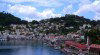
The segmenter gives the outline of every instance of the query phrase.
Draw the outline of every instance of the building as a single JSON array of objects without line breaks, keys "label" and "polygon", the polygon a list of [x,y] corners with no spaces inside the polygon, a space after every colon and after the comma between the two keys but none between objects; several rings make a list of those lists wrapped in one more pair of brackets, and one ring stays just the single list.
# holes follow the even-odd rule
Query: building
[{"label": "building", "polygon": [[95,44],[91,44],[93,45],[90,45],[89,52],[90,55],[100,55],[100,45]]},{"label": "building", "polygon": [[73,47],[80,51],[81,50],[82,51],[86,51],[87,50],[87,46],[85,44],[81,44],[74,41],[66,41],[65,43],[66,47]]}]

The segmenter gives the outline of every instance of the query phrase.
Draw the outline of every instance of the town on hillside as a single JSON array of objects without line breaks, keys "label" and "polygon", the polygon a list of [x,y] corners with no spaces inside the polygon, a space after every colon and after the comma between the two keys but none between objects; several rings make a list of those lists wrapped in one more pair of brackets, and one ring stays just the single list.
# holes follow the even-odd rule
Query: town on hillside
[{"label": "town on hillside", "polygon": [[58,49],[65,53],[65,54],[70,53],[70,54],[83,55],[100,55],[100,20],[94,21],[96,20],[91,20],[87,19],[82,16],[73,15],[69,14],[66,14],[65,16],[53,18],[41,20],[39,21],[34,20],[31,22],[29,22],[25,20],[21,20],[20,18],[16,17],[9,13],[4,12],[0,12],[0,42],[4,41],[17,40],[37,40],[41,42],[41,41],[48,46],[55,48],[53,49]]}]

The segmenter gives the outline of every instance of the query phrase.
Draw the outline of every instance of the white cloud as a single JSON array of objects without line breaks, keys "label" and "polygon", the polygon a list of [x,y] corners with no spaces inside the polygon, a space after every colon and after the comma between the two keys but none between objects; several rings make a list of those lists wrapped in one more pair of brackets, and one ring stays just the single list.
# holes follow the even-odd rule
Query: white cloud
[{"label": "white cloud", "polygon": [[[80,14],[88,11],[92,11],[92,9],[91,9],[92,7],[91,5],[84,5],[79,8],[76,12],[74,12],[74,14],[78,15]],[[90,9],[91,9],[91,10]]]},{"label": "white cloud", "polygon": [[44,11],[40,13],[41,16],[45,18],[58,17],[62,16],[60,15],[62,14],[56,14],[52,11],[54,11],[54,9],[45,9]]},{"label": "white cloud", "polygon": [[15,14],[17,16],[24,16],[20,18],[23,18],[25,20],[32,21],[33,19],[36,20],[40,20],[45,18],[58,17],[62,15],[60,14],[56,14],[54,13],[54,9],[46,9],[41,12],[39,12],[36,8],[32,6],[28,6],[17,4],[13,6],[9,6],[8,12]]},{"label": "white cloud", "polygon": [[9,2],[17,3],[26,2],[30,2],[35,1],[37,0],[4,0],[2,1]]},{"label": "white cloud", "polygon": [[94,20],[100,20],[100,14],[97,14],[94,18]]},{"label": "white cloud", "polygon": [[95,14],[94,20],[100,20],[100,0],[95,0],[97,1],[93,2],[94,8],[93,6]]},{"label": "white cloud", "polygon": [[71,14],[73,9],[73,5],[71,5],[73,4],[69,5],[66,7],[64,7],[63,12],[65,14]]},{"label": "white cloud", "polygon": [[85,4],[90,4],[93,3],[89,0],[82,0],[84,1],[80,0],[79,5],[80,6],[87,5]]},{"label": "white cloud", "polygon": [[36,8],[31,6],[27,6],[21,5],[17,4],[19,5],[10,6],[9,10],[8,11],[12,13],[17,13],[17,12],[21,14],[27,14],[27,15],[31,14],[36,11]]},{"label": "white cloud", "polygon": [[81,1],[79,0],[63,0],[61,1],[66,2],[72,4],[79,3]]},{"label": "white cloud", "polygon": [[98,5],[100,1],[100,0],[95,0],[93,3],[93,5]]},{"label": "white cloud", "polygon": [[79,7],[79,9],[75,12],[73,13],[77,15],[84,13],[85,12],[92,11],[95,15],[94,20],[100,20],[99,16],[100,17],[99,13],[100,15],[100,0],[95,0],[94,2],[87,4],[85,4]]},{"label": "white cloud", "polygon": [[26,17],[25,16],[24,20],[30,21],[34,20],[32,18]]},{"label": "white cloud", "polygon": [[58,7],[64,4],[62,3],[57,0],[3,0],[4,2],[17,3],[29,2],[38,3],[36,4],[40,6],[53,7]]},{"label": "white cloud", "polygon": [[92,2],[89,0],[61,0],[70,4],[79,5],[80,6],[84,4],[88,4]]},{"label": "white cloud", "polygon": [[[8,9],[7,7],[6,9],[5,8],[5,6],[4,4],[3,8],[0,6],[1,9],[0,10],[4,10],[5,9],[5,10],[7,9],[8,12],[13,13],[13,14],[19,16],[17,17],[22,17],[27,20],[29,20],[29,21],[33,19],[38,20],[40,20],[44,18],[57,17],[61,16],[61,14],[66,14],[70,14],[73,13],[78,15],[89,11],[93,12],[95,15],[94,19],[96,19],[94,20],[100,19],[99,17],[100,17],[99,13],[100,15],[100,0],[96,0],[93,2],[92,0],[92,2],[89,0],[0,0],[5,2],[4,3],[6,4],[7,1],[7,4],[13,4],[11,5],[6,6],[10,8]],[[35,7],[42,8],[42,6],[44,10],[41,10],[37,11],[39,10]],[[55,8],[56,8],[60,9],[56,12],[58,13],[57,15],[55,12]],[[33,3],[33,5],[31,4],[26,4],[25,3],[29,2]],[[59,10],[60,10],[63,9],[61,12],[61,13],[60,15],[59,12],[60,14]],[[26,5],[20,5],[23,4],[24,4]],[[75,12],[73,11],[78,10]],[[75,4],[75,8],[74,6]],[[65,8],[62,8],[63,7]]]},{"label": "white cloud", "polygon": [[62,3],[57,0],[39,0],[41,1],[36,0],[35,2],[39,4],[39,6],[43,6],[50,7],[58,7],[63,5],[63,3]]}]

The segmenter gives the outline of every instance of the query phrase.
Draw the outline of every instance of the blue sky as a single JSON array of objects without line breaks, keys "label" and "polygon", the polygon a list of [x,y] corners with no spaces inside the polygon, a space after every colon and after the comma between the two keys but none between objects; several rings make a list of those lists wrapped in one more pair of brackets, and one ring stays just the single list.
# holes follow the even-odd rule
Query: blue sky
[{"label": "blue sky", "polygon": [[46,18],[57,17],[64,16],[66,14],[73,14],[81,16],[85,16],[83,17],[94,20],[100,20],[100,0],[0,0],[0,11],[5,11],[10,13],[22,19],[30,21],[35,20],[48,19]]}]

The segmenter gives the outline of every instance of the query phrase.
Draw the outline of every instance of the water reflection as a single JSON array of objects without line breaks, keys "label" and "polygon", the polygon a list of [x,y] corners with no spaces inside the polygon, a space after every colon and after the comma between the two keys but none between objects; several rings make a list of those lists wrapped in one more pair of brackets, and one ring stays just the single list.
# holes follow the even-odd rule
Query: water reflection
[{"label": "water reflection", "polygon": [[43,44],[36,41],[6,41],[4,42],[0,42],[0,55],[64,55],[61,51],[57,50],[54,49]]}]

